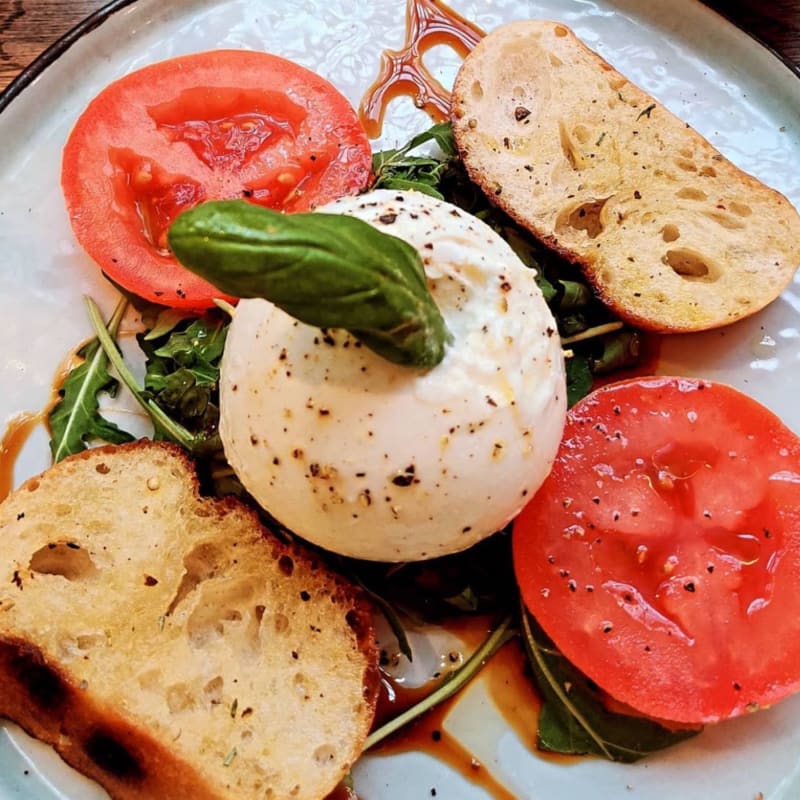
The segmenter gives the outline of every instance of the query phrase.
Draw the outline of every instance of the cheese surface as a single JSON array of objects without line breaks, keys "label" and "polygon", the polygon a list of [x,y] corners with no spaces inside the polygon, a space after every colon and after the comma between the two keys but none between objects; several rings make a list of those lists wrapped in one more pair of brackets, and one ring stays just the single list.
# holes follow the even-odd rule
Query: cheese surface
[{"label": "cheese surface", "polygon": [[249,492],[273,516],[296,534],[326,549],[352,557],[384,561],[422,560],[463,550],[503,527],[525,505],[549,472],[563,431],[566,395],[562,350],[553,318],[535,282],[535,274],[489,226],[451,205],[420,193],[380,190],[357,197],[344,198],[318,210],[356,216],[416,247],[422,257],[430,289],[453,337],[440,364],[428,371],[394,365],[363,346],[344,330],[322,330],[300,323],[264,299],[243,300],[238,305],[227,339],[221,375],[221,433],[227,458]]}]

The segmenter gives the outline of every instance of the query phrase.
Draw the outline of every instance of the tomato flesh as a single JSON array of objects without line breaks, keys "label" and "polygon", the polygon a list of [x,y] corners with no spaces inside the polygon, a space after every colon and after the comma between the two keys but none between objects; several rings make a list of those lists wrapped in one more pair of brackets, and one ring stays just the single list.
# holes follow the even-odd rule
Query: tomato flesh
[{"label": "tomato flesh", "polygon": [[167,248],[166,232],[178,214],[204,200],[240,198],[286,212],[305,211],[343,195],[356,193],[365,187],[372,167],[370,145],[352,106],[331,84],[303,67],[271,54],[225,50],[178,57],[131,73],[104,89],[82,113],[65,146],[62,164],[62,186],[73,229],[81,245],[112,279],[136,294],[162,304],[195,309],[207,308],[220,293],[177,263]]},{"label": "tomato flesh", "polygon": [[611,384],[588,396],[570,411],[562,444],[550,477],[515,522],[513,537],[514,567],[525,604],[568,659],[616,699],[654,717],[692,723],[715,721],[768,705],[800,688],[800,474],[800,445],[796,436],[765,408],[726,385],[675,378],[651,378]]}]

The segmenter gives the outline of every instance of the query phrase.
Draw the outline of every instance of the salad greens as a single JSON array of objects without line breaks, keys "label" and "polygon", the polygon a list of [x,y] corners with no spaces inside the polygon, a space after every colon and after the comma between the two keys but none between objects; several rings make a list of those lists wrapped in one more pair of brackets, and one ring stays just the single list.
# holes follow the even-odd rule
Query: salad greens
[{"label": "salad greens", "polygon": [[650,718],[609,711],[597,686],[571,664],[554,646],[525,609],[521,608],[521,638],[538,687],[544,701],[538,719],[537,746],[541,749],[565,754],[584,755],[599,755],[615,761],[634,762],[653,752],[683,741],[699,733],[699,728],[670,729]]},{"label": "salad greens", "polygon": [[[98,396],[103,393],[113,397],[118,389],[118,382],[108,371],[108,357],[96,337],[79,349],[76,354],[82,362],[71,370],[59,391],[60,399],[49,414],[48,422],[51,432],[50,448],[53,461],[57,462],[68,456],[85,450],[91,440],[99,440],[109,443],[120,444],[134,440],[133,436],[102,416],[100,412]],[[115,337],[127,306],[127,301],[123,298],[118,304],[108,325],[109,336]]]},{"label": "salad greens", "polygon": [[[256,207],[236,202],[210,205],[185,214],[173,228],[170,241],[180,257],[214,280],[218,264],[241,259],[237,282],[220,287],[234,295],[276,295],[289,312],[326,327],[348,327],[367,344],[403,363],[435,364],[448,334],[424,283],[421,265],[398,242],[362,223],[351,229],[342,217],[331,223],[322,215],[303,215],[296,225]],[[672,731],[653,721],[609,712],[596,688],[553,647],[519,603],[510,550],[510,528],[461,553],[421,563],[390,565],[332,557],[336,567],[363,588],[385,615],[406,658],[414,658],[400,619],[434,623],[459,614],[491,614],[503,620],[473,657],[419,705],[371,735],[368,747],[460,689],[507,640],[519,635],[544,702],[538,732],[539,747],[567,754],[598,754],[614,760],[631,761],[693,735],[697,731]],[[136,337],[145,358],[145,378],[140,387],[114,340],[126,303],[123,299],[107,325],[94,302],[87,302],[97,338],[80,350],[84,360],[63,385],[62,399],[50,417],[54,460],[84,448],[91,439],[122,443],[133,438],[99,415],[99,395],[116,392],[118,384],[108,371],[109,363],[154,423],[154,438],[175,441],[196,457],[204,489],[217,495],[246,494],[225,459],[217,429],[219,417],[219,370],[229,319],[219,308],[195,315],[155,306],[137,306],[146,329]],[[406,146],[373,155],[374,187],[421,191],[457,204],[499,231],[527,266],[537,269],[537,281],[556,318],[565,348],[569,404],[591,391],[593,376],[634,364],[639,355],[639,335],[611,317],[574,268],[543,249],[530,235],[492,205],[470,181],[459,159],[448,122],[417,135]],[[323,313],[310,288],[335,270],[315,269],[296,293],[298,252],[310,244],[307,224],[314,224],[313,236],[331,250],[326,262],[337,268],[330,290],[341,298]],[[346,274],[355,236],[367,235],[367,259],[391,242],[395,260],[384,268],[389,288],[365,287],[363,271],[356,267]],[[254,232],[265,220],[291,245],[280,258],[278,274],[258,277],[275,244]],[[363,312],[364,298],[380,296],[394,295],[393,318]],[[399,340],[384,335],[411,310],[419,316]],[[428,352],[417,337],[421,330],[434,331],[435,352]],[[437,148],[436,154],[414,154],[423,144]]]},{"label": "salad greens", "polygon": [[168,239],[172,252],[182,264],[221,290],[233,296],[266,298],[296,319],[319,328],[345,328],[368,347],[393,363],[430,369],[441,362],[449,336],[442,316],[428,289],[421,257],[416,249],[403,240],[387,234],[358,218],[339,214],[311,213],[285,214],[239,200],[205,202],[180,215],[170,227]]}]

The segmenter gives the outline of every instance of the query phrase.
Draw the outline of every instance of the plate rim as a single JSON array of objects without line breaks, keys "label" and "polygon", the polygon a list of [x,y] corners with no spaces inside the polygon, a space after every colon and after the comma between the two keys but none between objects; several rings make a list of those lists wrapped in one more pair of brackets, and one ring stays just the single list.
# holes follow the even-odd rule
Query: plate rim
[{"label": "plate rim", "polygon": [[[17,96],[79,40],[105,22],[116,13],[138,1],[136,0],[110,0],[106,4],[90,14],[53,42],[12,80],[0,94],[0,114],[4,111]],[[749,37],[755,43],[784,65],[800,81],[800,61],[796,62],[753,32],[744,28],[726,12],[700,0],[687,0],[703,7]]]},{"label": "plate rim", "polygon": [[56,61],[79,40],[105,22],[115,13],[136,2],[136,0],[111,0],[84,18],[56,40],[41,53],[12,80],[0,94],[0,114],[26,88],[41,74]]}]

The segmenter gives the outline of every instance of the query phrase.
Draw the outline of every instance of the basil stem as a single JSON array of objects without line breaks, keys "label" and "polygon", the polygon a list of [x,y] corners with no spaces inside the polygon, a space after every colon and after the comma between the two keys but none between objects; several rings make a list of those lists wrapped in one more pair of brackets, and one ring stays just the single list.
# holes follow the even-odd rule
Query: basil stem
[{"label": "basil stem", "polygon": [[498,625],[469,659],[458,669],[450,674],[437,689],[418,703],[371,733],[365,741],[364,750],[368,750],[404,726],[418,718],[437,705],[453,696],[475,677],[490,658],[517,633],[511,628],[512,617],[508,616]]},{"label": "basil stem", "polygon": [[349,331],[365,345],[394,363],[431,369],[442,360],[449,335],[443,319],[427,287],[423,266],[418,252],[406,242],[377,230],[362,220],[349,216],[323,213],[283,214],[241,200],[205,202],[180,215],[169,229],[168,240],[172,252],[181,263],[225,293],[240,297],[264,297],[301,322],[322,328],[342,328]]}]

